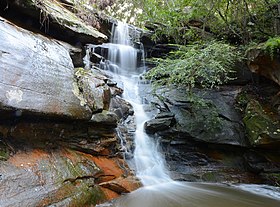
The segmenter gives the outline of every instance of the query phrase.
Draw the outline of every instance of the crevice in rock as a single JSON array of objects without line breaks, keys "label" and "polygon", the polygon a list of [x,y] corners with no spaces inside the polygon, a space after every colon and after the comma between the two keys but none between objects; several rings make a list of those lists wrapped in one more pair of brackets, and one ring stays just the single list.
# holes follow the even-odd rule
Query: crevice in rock
[{"label": "crevice in rock", "polygon": [[84,180],[93,179],[97,178],[93,175],[88,175],[90,176],[80,176],[73,178],[68,178],[63,181],[63,183],[69,182],[73,183],[77,181],[78,180]]}]

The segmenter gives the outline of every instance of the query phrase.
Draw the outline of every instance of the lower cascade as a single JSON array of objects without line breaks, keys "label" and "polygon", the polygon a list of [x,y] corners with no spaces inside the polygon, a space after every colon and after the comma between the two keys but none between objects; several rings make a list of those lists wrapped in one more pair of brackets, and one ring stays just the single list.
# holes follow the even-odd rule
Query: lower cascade
[{"label": "lower cascade", "polygon": [[280,192],[272,191],[261,185],[247,185],[229,186],[222,184],[192,183],[175,181],[171,179],[163,156],[160,152],[159,145],[150,137],[144,132],[144,124],[149,118],[145,110],[139,94],[139,84],[141,84],[141,74],[145,71],[145,67],[138,67],[137,59],[140,53],[132,45],[129,35],[129,29],[127,24],[118,21],[118,25],[113,27],[113,34],[111,42],[103,45],[108,49],[108,60],[101,62],[100,67],[108,72],[118,84],[123,87],[124,92],[123,97],[133,106],[135,118],[136,128],[134,135],[134,139],[135,147],[132,160],[128,160],[131,168],[135,169],[137,177],[141,180],[143,187],[135,191],[109,203],[98,205],[101,206],[128,207],[155,207],[159,206],[164,207],[237,207],[275,207],[280,205]]}]

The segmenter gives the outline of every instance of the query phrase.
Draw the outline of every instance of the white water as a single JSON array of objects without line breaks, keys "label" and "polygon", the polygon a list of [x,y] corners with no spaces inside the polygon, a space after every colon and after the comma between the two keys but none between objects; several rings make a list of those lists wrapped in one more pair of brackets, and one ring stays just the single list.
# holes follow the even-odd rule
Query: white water
[{"label": "white water", "polygon": [[107,45],[109,48],[109,56],[110,66],[106,68],[112,71],[114,79],[122,85],[124,90],[123,97],[125,99],[131,103],[133,107],[136,120],[136,130],[134,139],[136,148],[135,148],[133,161],[136,169],[136,174],[140,179],[144,185],[152,185],[164,182],[170,182],[171,180],[165,167],[165,162],[162,156],[159,152],[157,144],[143,131],[144,123],[149,119],[143,108],[143,105],[139,97],[138,92],[139,77],[143,70],[137,71],[137,50],[131,46],[128,27],[126,24],[119,22],[117,26],[113,28],[113,34],[112,43]]},{"label": "white water", "polygon": [[119,22],[117,27],[114,27],[111,43],[105,45],[109,48],[109,63],[105,63],[105,68],[112,72],[112,75],[119,85],[123,86],[124,91],[123,98],[130,102],[133,106],[136,119],[135,146],[134,156],[133,160],[137,175],[143,183],[143,187],[131,193],[116,200],[112,203],[100,205],[101,206],[126,207],[221,207],[276,207],[280,206],[280,196],[272,190],[266,192],[263,187],[259,186],[260,193],[255,191],[256,187],[254,185],[254,190],[245,185],[238,187],[229,187],[224,185],[196,183],[176,182],[171,179],[165,166],[165,161],[160,153],[157,144],[143,131],[144,124],[149,118],[145,112],[138,93],[139,76],[143,71],[137,71],[137,50],[132,47],[129,35],[129,31],[126,24]]}]

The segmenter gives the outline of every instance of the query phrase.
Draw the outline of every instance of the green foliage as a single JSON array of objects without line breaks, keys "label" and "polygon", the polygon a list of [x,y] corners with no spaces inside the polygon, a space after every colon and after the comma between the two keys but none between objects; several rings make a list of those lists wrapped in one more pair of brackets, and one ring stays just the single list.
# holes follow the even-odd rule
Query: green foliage
[{"label": "green foliage", "polygon": [[151,70],[146,74],[146,78],[152,79],[154,84],[159,85],[169,85],[186,86],[189,91],[197,85],[198,85],[204,88],[212,88],[215,86],[223,84],[231,79],[232,69],[236,61],[241,60],[241,55],[234,47],[222,42],[212,41],[205,44],[195,44],[187,46],[180,46],[179,50],[171,53],[166,59],[152,59],[156,62],[157,66]]},{"label": "green foliage", "polygon": [[264,44],[262,48],[263,49],[271,56],[272,59],[278,52],[279,55],[280,51],[280,36],[277,37],[269,38]]},{"label": "green foliage", "polygon": [[[194,26],[205,32],[207,30],[219,37],[228,39],[232,42],[243,43],[247,43],[254,39],[261,41],[266,40],[269,36],[273,36],[280,33],[280,19],[279,21],[280,12],[278,8],[279,0],[220,0],[218,1],[212,0],[128,0],[116,0],[110,1],[110,5],[106,8],[105,12],[119,19],[138,26],[143,26],[147,23],[156,25],[154,38],[158,40],[167,40],[171,43],[180,44],[187,44],[193,37],[189,31],[192,25],[189,21],[194,20],[202,24]],[[201,34],[203,38],[204,33]],[[197,37],[202,38],[201,35]]]}]

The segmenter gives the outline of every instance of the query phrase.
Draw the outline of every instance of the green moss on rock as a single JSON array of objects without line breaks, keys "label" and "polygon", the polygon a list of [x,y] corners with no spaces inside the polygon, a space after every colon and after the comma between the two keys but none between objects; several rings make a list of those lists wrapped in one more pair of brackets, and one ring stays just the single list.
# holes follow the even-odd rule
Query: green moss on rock
[{"label": "green moss on rock", "polygon": [[4,143],[0,141],[0,160],[7,160],[9,158],[10,152],[8,148]]},{"label": "green moss on rock", "polygon": [[245,124],[246,130],[248,137],[249,141],[252,146],[267,145],[280,142],[280,124],[279,120],[276,119],[278,118],[273,117],[273,112],[265,110],[258,101],[254,100],[251,100],[246,107],[245,116],[243,120]]}]

